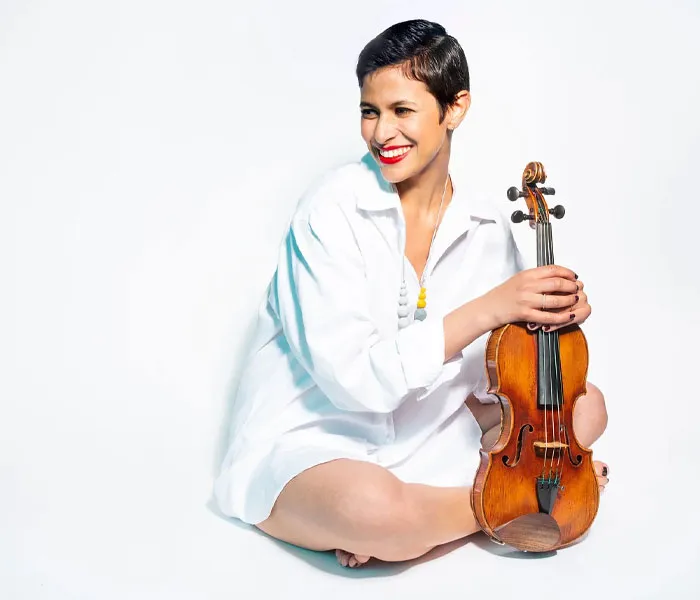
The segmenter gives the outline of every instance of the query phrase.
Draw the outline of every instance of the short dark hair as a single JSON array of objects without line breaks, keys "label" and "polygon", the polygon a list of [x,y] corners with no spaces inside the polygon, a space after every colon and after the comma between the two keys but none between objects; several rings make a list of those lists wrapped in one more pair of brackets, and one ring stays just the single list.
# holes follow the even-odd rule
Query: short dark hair
[{"label": "short dark hair", "polygon": [[457,40],[446,32],[445,28],[439,24],[421,19],[415,19],[395,24],[385,30],[367,44],[359,55],[356,71],[359,86],[362,87],[366,76],[384,67],[396,65],[402,67],[406,77],[423,82],[438,102],[440,109],[440,122],[442,122],[447,108],[453,104],[459,91],[469,90],[470,82],[467,62],[463,49]]}]

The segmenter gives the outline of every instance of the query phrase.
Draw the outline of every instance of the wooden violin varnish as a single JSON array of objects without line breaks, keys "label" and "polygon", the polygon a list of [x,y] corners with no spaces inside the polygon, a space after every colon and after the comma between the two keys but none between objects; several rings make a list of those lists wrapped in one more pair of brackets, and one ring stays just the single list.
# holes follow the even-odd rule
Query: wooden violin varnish
[{"label": "wooden violin varnish", "polygon": [[[588,365],[588,349],[585,337],[577,323],[555,331],[529,330],[524,323],[512,323],[493,330],[488,339],[485,358],[490,393],[498,396],[502,415],[500,436],[491,448],[482,448],[480,465],[476,474],[471,497],[473,511],[480,527],[495,542],[530,552],[552,551],[575,543],[585,535],[595,519],[599,503],[599,490],[592,462],[592,451],[578,443],[573,430],[574,404],[585,393]],[[511,216],[514,223],[529,221],[536,234],[538,266],[554,264],[552,229],[549,216],[564,217],[563,206],[548,209],[544,196],[554,194],[553,188],[537,187],[547,179],[542,163],[532,162],[524,169],[521,192],[514,186],[507,191],[512,202],[524,197],[530,214],[517,211]]]}]

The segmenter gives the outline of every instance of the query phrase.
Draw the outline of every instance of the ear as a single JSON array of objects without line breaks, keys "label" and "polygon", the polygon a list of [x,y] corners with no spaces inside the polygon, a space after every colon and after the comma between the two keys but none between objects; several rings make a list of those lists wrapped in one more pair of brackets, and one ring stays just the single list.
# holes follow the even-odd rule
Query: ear
[{"label": "ear", "polygon": [[448,130],[453,130],[457,128],[464,118],[471,104],[471,97],[470,92],[466,90],[462,90],[457,95],[453,105],[448,108],[446,118]]}]

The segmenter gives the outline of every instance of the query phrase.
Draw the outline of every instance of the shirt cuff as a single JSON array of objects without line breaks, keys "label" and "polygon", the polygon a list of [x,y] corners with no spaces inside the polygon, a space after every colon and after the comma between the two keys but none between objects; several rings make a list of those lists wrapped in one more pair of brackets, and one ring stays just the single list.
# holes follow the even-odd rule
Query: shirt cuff
[{"label": "shirt cuff", "polygon": [[440,375],[444,362],[445,342],[443,317],[431,319],[427,318],[422,321],[414,321],[410,326],[400,330],[397,339],[397,347],[401,360],[407,387],[410,390],[429,387]]}]

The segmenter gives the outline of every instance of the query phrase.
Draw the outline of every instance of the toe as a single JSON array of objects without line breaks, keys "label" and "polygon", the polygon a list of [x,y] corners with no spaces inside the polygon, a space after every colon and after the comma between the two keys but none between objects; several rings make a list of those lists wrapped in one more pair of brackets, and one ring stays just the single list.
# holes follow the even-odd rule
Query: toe
[{"label": "toe", "polygon": [[594,469],[597,475],[605,477],[608,477],[609,473],[609,468],[607,464],[601,461],[593,461]]},{"label": "toe", "polygon": [[350,559],[352,555],[349,553],[339,549],[336,549],[336,557],[338,561],[341,566],[347,567]]},{"label": "toe", "polygon": [[599,491],[602,492],[606,489],[605,488],[609,481],[608,475],[609,471],[608,465],[600,461],[594,461],[594,470],[596,474],[597,480],[599,487]]},{"label": "toe", "polygon": [[336,557],[340,565],[351,568],[357,567],[361,565],[366,563],[370,558],[370,556],[358,555],[342,550],[338,549],[336,551]]}]

